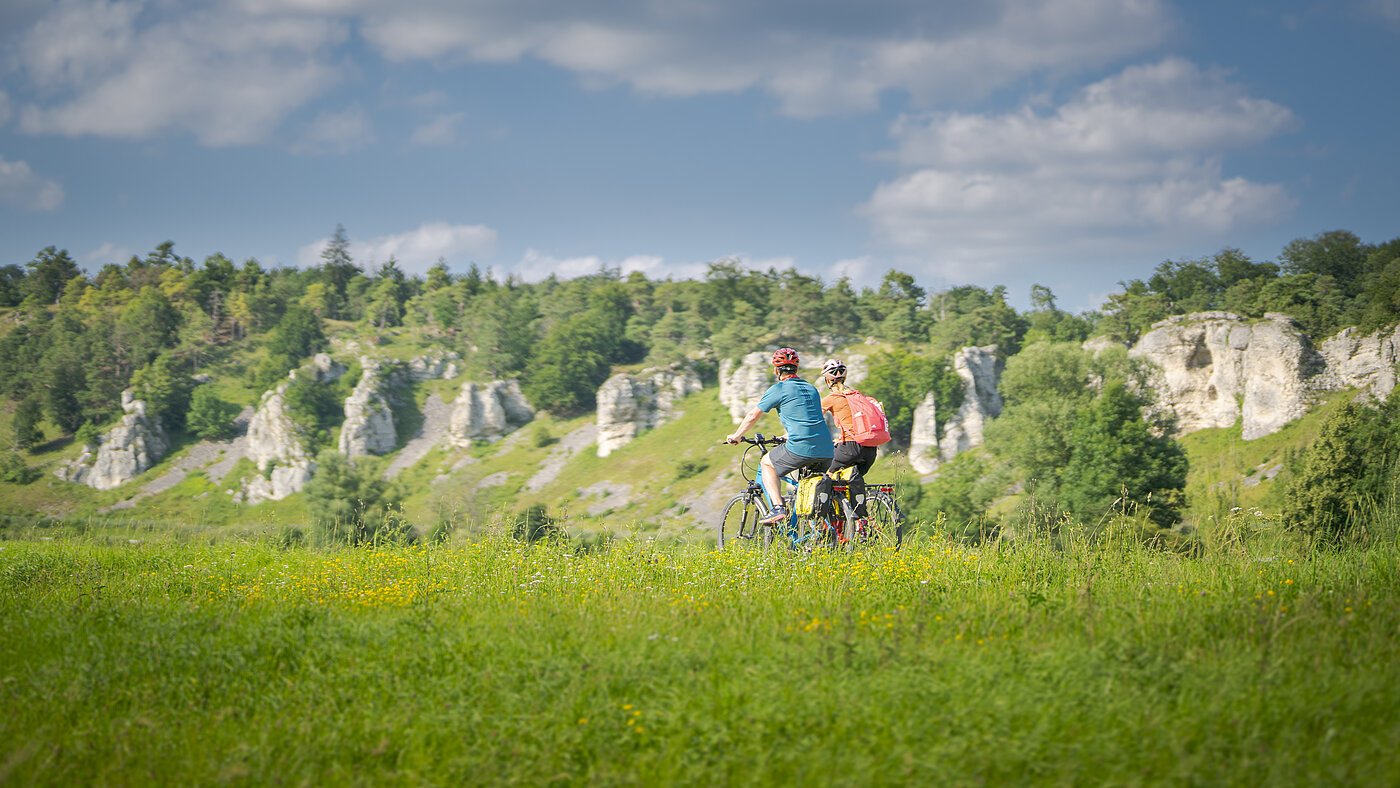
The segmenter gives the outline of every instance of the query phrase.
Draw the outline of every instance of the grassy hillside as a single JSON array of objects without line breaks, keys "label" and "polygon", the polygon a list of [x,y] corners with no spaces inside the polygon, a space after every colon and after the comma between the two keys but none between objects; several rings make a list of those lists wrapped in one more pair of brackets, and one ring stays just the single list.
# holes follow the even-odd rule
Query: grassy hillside
[{"label": "grassy hillside", "polygon": [[[510,517],[530,504],[543,504],[568,532],[585,537],[602,532],[651,534],[668,539],[708,541],[719,505],[740,488],[739,449],[718,444],[732,426],[712,387],[680,402],[681,417],[648,433],[603,459],[589,436],[594,420],[591,415],[561,421],[541,412],[535,421],[499,442],[459,450],[442,443],[394,479],[393,493],[408,520],[425,533],[442,524],[464,531],[477,530]],[[118,490],[98,491],[56,480],[51,471],[81,449],[59,440],[28,458],[45,472],[39,481],[26,485],[0,483],[0,514],[25,520],[37,513],[111,531],[171,531],[202,539],[308,528],[309,517],[304,495],[248,507],[232,503],[228,490],[257,469],[243,459],[219,486],[197,471],[159,494],[145,495],[142,488],[170,471],[192,447],[189,439],[157,466]],[[1187,522],[1204,528],[1236,507],[1276,510],[1277,475],[1288,456],[1314,441],[1321,423],[1353,394],[1342,392],[1321,401],[1311,413],[1274,434],[1254,441],[1242,441],[1239,427],[1199,431],[1181,438],[1189,458]],[[907,487],[918,482],[902,454],[883,456],[873,475]],[[412,391],[418,409],[430,393],[450,402],[460,381],[425,382]],[[993,516],[1015,516],[1015,496],[995,505]],[[780,433],[776,417],[768,416],[756,429]],[[382,469],[391,457],[361,460]],[[0,432],[10,415],[0,412]],[[130,508],[111,508],[133,498]],[[215,381],[233,391],[226,377]]]}]

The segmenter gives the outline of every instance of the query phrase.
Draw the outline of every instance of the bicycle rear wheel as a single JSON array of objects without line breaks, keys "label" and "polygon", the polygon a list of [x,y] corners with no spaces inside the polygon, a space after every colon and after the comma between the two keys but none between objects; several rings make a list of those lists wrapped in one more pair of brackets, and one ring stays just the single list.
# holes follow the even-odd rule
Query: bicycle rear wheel
[{"label": "bicycle rear wheel", "polygon": [[753,497],[742,494],[736,496],[729,501],[723,510],[718,529],[718,549],[731,549],[743,545],[768,544],[771,529],[759,525],[758,520],[762,516]]},{"label": "bicycle rear wheel", "polygon": [[892,498],[883,492],[873,491],[867,495],[866,504],[868,516],[864,524],[858,522],[848,503],[843,500],[842,503],[847,515],[845,535],[851,545],[866,548],[875,548],[897,550],[902,544],[904,527],[903,518]]}]

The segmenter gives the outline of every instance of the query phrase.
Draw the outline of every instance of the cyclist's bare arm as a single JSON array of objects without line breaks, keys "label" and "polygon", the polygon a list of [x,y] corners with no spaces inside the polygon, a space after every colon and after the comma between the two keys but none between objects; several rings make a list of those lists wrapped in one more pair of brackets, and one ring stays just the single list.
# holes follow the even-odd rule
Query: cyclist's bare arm
[{"label": "cyclist's bare arm", "polygon": [[759,421],[765,412],[756,407],[753,407],[733,433],[726,437],[725,443],[733,444],[738,443],[741,438]]}]

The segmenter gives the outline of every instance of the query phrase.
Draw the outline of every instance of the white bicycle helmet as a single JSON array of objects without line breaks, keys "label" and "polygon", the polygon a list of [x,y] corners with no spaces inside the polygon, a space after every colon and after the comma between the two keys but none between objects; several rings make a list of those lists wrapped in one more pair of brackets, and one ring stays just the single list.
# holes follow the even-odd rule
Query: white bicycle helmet
[{"label": "white bicycle helmet", "polygon": [[833,374],[839,377],[844,377],[846,373],[846,367],[844,363],[838,359],[832,358],[826,361],[823,365],[822,372],[823,375]]}]

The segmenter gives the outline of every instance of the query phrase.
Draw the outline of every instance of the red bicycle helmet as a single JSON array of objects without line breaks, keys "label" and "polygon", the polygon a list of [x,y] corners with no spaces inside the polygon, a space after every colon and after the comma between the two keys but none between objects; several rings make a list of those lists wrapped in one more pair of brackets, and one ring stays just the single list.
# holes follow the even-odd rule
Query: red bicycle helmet
[{"label": "red bicycle helmet", "polygon": [[799,366],[799,356],[795,349],[788,347],[777,349],[773,354],[772,359],[772,366],[777,367],[789,366],[794,367]]}]

